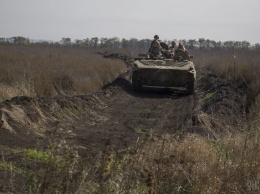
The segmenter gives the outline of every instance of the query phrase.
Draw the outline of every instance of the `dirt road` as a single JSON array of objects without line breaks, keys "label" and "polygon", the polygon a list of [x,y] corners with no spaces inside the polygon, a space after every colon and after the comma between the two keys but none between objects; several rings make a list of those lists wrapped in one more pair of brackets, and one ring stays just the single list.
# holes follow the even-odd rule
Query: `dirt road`
[{"label": "dirt road", "polygon": [[42,98],[18,97],[1,104],[1,115],[2,119],[1,126],[1,144],[13,147],[29,147],[37,141],[32,137],[40,137],[53,130],[58,130],[58,132],[66,134],[64,131],[70,131],[69,138],[75,138],[84,145],[95,147],[101,145],[105,146],[109,145],[113,148],[124,148],[136,141],[138,137],[148,136],[152,133],[158,135],[165,133],[173,133],[180,132],[187,125],[187,121],[191,121],[191,115],[195,99],[193,95],[188,96],[183,92],[175,90],[155,89],[146,89],[141,93],[136,93],[132,91],[132,87],[130,81],[130,74],[127,73],[99,92],[88,96],[58,97],[52,99]]},{"label": "dirt road", "polygon": [[54,98],[43,98],[17,97],[0,104],[1,112],[1,132],[0,141],[2,146],[22,148],[20,147],[31,147],[43,139],[47,135],[53,133],[59,134],[64,138],[71,139],[93,151],[111,149],[123,149],[127,148],[137,141],[148,138],[152,136],[160,136],[167,133],[180,135],[186,132],[194,131],[194,127],[200,126],[199,133],[202,125],[208,131],[204,134],[216,135],[212,128],[221,130],[221,126],[228,128],[233,128],[237,126],[242,122],[244,109],[243,104],[244,103],[241,92],[215,77],[198,71],[196,90],[195,95],[187,95],[184,91],[172,89],[145,88],[143,92],[139,93],[133,92],[131,84],[130,71],[129,71],[119,77],[112,83],[106,86],[97,93],[83,96],[58,96]]},{"label": "dirt road", "polygon": [[[180,133],[191,124],[191,115],[195,102],[195,97],[192,95],[188,96],[182,92],[174,90],[154,89],[146,89],[145,92],[139,93],[133,92],[130,82],[129,77],[121,77],[113,84],[107,87],[100,95],[96,97],[102,106],[98,112],[99,115],[102,119],[98,122],[89,124],[89,123],[79,126],[75,123],[75,132],[81,144],[91,144],[94,149],[102,144],[112,149],[125,148],[130,146],[141,138],[149,138],[149,136],[156,135],[160,136],[166,133]],[[83,117],[81,121],[85,120],[89,122]]]},{"label": "dirt road", "polygon": [[[58,96],[54,98],[41,98],[21,96],[13,98],[0,104],[0,147],[3,161],[13,162],[18,166],[24,165],[28,172],[31,171],[32,164],[28,165],[29,160],[25,160],[23,165],[21,161],[22,155],[17,154],[17,150],[22,150],[26,148],[41,150],[46,146],[50,146],[51,139],[59,140],[66,140],[69,144],[80,147],[79,154],[86,164],[90,165],[89,180],[92,185],[94,181],[101,184],[106,178],[106,167],[109,167],[111,161],[110,154],[117,151],[119,157],[129,154],[134,157],[136,151],[142,147],[146,150],[155,149],[158,142],[168,136],[168,142],[173,137],[179,140],[186,135],[196,133],[212,140],[226,133],[230,133],[241,129],[245,120],[245,95],[242,90],[233,86],[227,81],[203,70],[197,71],[197,77],[194,95],[187,95],[185,91],[174,89],[144,88],[143,92],[137,93],[132,91],[130,69],[110,84],[103,87],[100,91],[93,94],[78,96]],[[16,178],[12,178],[12,169],[8,175],[5,170],[0,171],[0,191],[8,192],[14,189],[9,180],[15,183],[15,191],[23,193],[22,186],[26,185],[26,180],[18,172]],[[58,171],[56,180],[63,180],[63,174]],[[73,192],[79,185],[73,179],[71,185],[74,185]],[[86,193],[84,189],[90,189],[87,183],[83,188],[82,193]],[[43,180],[39,176],[38,181]],[[96,165],[100,167],[95,170]],[[49,174],[47,169],[46,174]]]}]

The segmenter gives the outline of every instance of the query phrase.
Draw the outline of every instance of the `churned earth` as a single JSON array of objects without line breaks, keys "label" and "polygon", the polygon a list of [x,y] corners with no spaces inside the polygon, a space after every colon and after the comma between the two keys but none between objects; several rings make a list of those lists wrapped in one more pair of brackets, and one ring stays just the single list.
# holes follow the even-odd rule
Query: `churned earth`
[{"label": "churned earth", "polygon": [[[39,149],[45,145],[47,137],[54,133],[61,137],[85,148],[79,155],[87,160],[96,156],[101,153],[108,153],[114,151],[130,150],[135,146],[137,142],[145,142],[153,138],[157,139],[167,134],[174,134],[181,138],[184,134],[191,133],[199,134],[212,139],[219,137],[223,132],[230,133],[237,130],[241,130],[245,117],[245,95],[243,91],[233,86],[223,78],[216,77],[215,75],[202,69],[197,69],[197,75],[195,95],[186,95],[185,91],[177,89],[145,88],[141,93],[136,93],[132,91],[131,80],[131,71],[129,66],[129,70],[120,76],[110,84],[106,85],[97,93],[81,96],[59,96],[52,98],[45,98],[21,96],[13,98],[0,104],[0,143],[2,158],[6,160],[16,160],[12,155],[12,149],[34,148]],[[0,170],[0,192],[10,192],[11,188],[9,178],[4,170]],[[13,180],[19,182],[19,180]]]}]

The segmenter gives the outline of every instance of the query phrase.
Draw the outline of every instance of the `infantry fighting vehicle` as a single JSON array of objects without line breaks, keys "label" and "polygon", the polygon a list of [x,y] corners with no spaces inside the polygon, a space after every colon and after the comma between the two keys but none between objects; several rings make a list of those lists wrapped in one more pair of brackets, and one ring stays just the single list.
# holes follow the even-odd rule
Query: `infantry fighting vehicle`
[{"label": "infantry fighting vehicle", "polygon": [[189,60],[181,60],[167,59],[161,58],[153,59],[146,57],[138,57],[133,64],[132,75],[132,87],[135,92],[140,92],[143,86],[166,87],[166,88],[177,87],[181,87],[186,89],[187,94],[194,94],[194,84],[196,77],[196,71],[193,62]]}]

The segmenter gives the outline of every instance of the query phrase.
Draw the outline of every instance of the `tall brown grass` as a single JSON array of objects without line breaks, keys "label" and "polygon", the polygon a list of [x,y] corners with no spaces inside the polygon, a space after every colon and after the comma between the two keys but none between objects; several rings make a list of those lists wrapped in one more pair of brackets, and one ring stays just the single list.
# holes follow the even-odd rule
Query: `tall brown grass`
[{"label": "tall brown grass", "polygon": [[[260,54],[253,51],[238,51],[234,60],[232,51],[206,51],[194,50],[189,53],[194,56],[194,63],[198,69],[203,68],[209,69],[214,74],[228,80],[232,83],[248,91],[248,95],[251,95],[253,104],[247,120],[243,125],[243,130],[236,132],[222,135],[221,138],[209,139],[198,134],[185,134],[181,137],[167,134],[162,137],[153,136],[153,134],[148,134],[145,142],[137,142],[135,147],[122,151],[115,150],[106,157],[102,155],[101,159],[96,161],[94,165],[83,168],[88,170],[80,181],[80,187],[75,190],[79,193],[166,193],[256,193],[260,191],[260,148],[259,144],[260,138],[260,80],[258,75],[260,71]],[[74,48],[38,47],[14,46],[0,46],[0,77],[1,89],[0,94],[2,99],[11,97],[15,95],[50,96],[61,93],[68,94],[81,94],[97,90],[103,84],[113,79],[116,75],[125,70],[125,66],[120,61],[104,59],[90,50]],[[44,191],[60,192],[50,184],[51,188],[46,187]],[[59,178],[61,169],[51,169]],[[42,182],[41,176],[37,176],[37,183]],[[68,176],[69,184],[72,179]],[[77,170],[77,165],[72,167]],[[63,181],[58,182],[61,186]]]},{"label": "tall brown grass", "polygon": [[103,167],[103,175],[105,171],[107,176],[104,182],[98,185],[92,192],[95,193],[112,193],[115,191],[122,193],[190,193],[259,193],[260,189],[260,118],[260,80],[259,76],[260,70],[260,57],[259,52],[251,51],[237,51],[234,59],[232,51],[208,51],[194,50],[189,53],[194,56],[194,63],[198,69],[207,69],[220,78],[228,80],[231,84],[247,91],[248,100],[252,105],[248,114],[242,131],[233,131],[232,133],[222,134],[220,138],[213,139],[209,139],[198,134],[185,134],[181,139],[176,135],[166,135],[161,138],[152,137],[148,142],[137,144],[134,154],[125,154],[124,157],[115,154],[109,161],[103,163],[105,167],[109,162],[109,170]]},{"label": "tall brown grass", "polygon": [[19,95],[36,96],[54,96],[60,94],[64,94],[69,95],[73,94],[78,95],[96,91],[103,85],[111,81],[121,73],[126,70],[126,66],[122,61],[109,59],[104,60],[102,56],[97,54],[97,50],[91,50],[83,48],[66,47],[36,46],[8,45],[0,45],[0,99],[3,100]]},{"label": "tall brown grass", "polygon": [[[247,90],[248,98],[249,101],[254,101],[257,96],[260,92],[260,51],[240,50],[234,52],[232,51],[227,51],[223,50],[217,51],[211,51],[191,50],[190,52],[194,57],[194,62],[197,67],[207,69],[212,71],[216,75],[229,80],[232,83]],[[235,53],[235,58],[233,57]]]},{"label": "tall brown grass", "polygon": [[85,187],[85,192],[94,193],[115,193],[113,192],[124,193],[174,194],[189,193],[210,193],[214,194],[221,193],[259,193],[260,189],[260,148],[259,144],[260,138],[260,100],[258,96],[256,106],[249,115],[250,119],[244,124],[244,130],[231,134],[222,134],[222,138],[213,139],[209,139],[198,134],[186,134],[181,138],[177,135],[171,135],[167,134],[160,138],[148,133],[149,139],[145,142],[137,142],[134,151],[124,153],[116,152],[109,155],[109,158],[102,161],[101,170],[99,176],[103,178],[94,183],[86,180],[86,185],[92,184],[96,186],[90,190]]}]

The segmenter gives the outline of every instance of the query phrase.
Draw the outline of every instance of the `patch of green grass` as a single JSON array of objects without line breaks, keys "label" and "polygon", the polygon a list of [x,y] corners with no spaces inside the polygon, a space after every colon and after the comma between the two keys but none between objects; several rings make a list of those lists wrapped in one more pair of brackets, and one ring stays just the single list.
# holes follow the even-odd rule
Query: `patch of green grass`
[{"label": "patch of green grass", "polygon": [[213,93],[207,93],[203,99],[203,101],[209,101],[213,96],[216,92],[211,92]]},{"label": "patch of green grass", "polygon": [[49,161],[51,157],[51,153],[48,151],[38,151],[35,149],[26,149],[22,151],[24,155],[27,159],[35,159],[43,162],[47,162]]},{"label": "patch of green grass", "polygon": [[5,170],[14,172],[19,173],[23,173],[24,171],[23,169],[16,166],[16,165],[11,162],[0,161],[0,171],[4,171]]},{"label": "patch of green grass", "polygon": [[135,133],[140,134],[144,134],[145,133],[142,129],[138,128],[136,130],[135,128]]},{"label": "patch of green grass", "polygon": [[9,169],[12,167],[12,164],[7,162],[0,161],[0,170],[4,170]]}]

